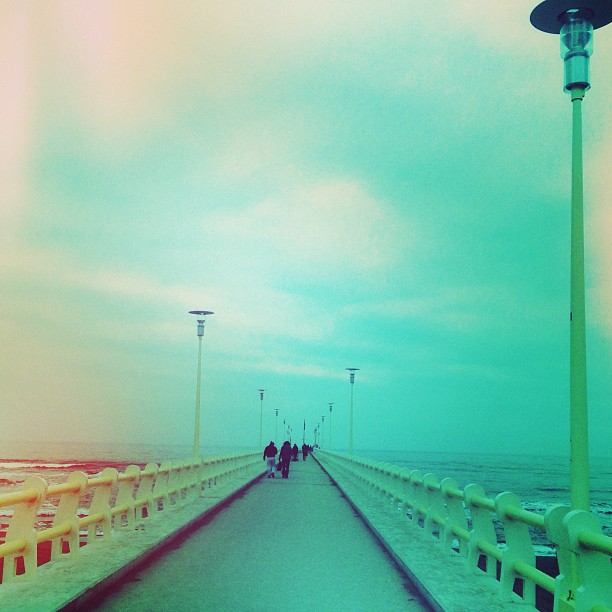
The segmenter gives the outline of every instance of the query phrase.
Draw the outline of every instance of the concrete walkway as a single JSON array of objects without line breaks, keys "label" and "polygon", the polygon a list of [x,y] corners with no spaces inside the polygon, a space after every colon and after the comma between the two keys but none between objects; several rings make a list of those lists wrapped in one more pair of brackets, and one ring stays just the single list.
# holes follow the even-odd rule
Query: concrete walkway
[{"label": "concrete walkway", "polygon": [[136,572],[114,588],[112,595],[91,609],[110,611],[265,611],[287,609],[296,612],[318,610],[328,611],[420,610],[429,609],[421,601],[414,588],[381,547],[319,466],[310,458],[305,462],[292,463],[289,479],[263,479],[182,542],[175,545],[153,564]]}]

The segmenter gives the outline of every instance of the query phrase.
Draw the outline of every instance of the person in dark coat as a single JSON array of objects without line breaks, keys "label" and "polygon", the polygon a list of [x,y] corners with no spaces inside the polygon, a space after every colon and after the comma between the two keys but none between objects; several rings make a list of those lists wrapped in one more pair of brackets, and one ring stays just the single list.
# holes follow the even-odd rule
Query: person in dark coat
[{"label": "person in dark coat", "polygon": [[285,441],[282,446],[280,452],[280,460],[282,464],[282,478],[288,478],[292,454],[292,450],[291,445],[289,441]]},{"label": "person in dark coat", "polygon": [[269,445],[264,449],[263,459],[267,461],[267,469],[268,473],[267,478],[275,478],[275,472],[276,456],[278,451],[272,440]]},{"label": "person in dark coat", "polygon": [[303,461],[305,461],[307,457],[309,448],[308,445],[304,444],[303,443],[302,449]]},{"label": "person in dark coat", "polygon": [[294,444],[292,448],[292,451],[293,461],[298,461],[298,456],[299,450],[297,444]]}]

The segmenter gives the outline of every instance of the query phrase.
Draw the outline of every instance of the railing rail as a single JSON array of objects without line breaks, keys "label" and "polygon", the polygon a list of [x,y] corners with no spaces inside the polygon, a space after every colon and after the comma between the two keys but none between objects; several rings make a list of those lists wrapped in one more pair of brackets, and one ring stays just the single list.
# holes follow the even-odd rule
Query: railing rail
[{"label": "railing rail", "polygon": [[[199,496],[204,496],[224,478],[229,475],[254,474],[263,472],[260,452],[238,453],[199,460],[147,464],[144,470],[134,465],[128,466],[122,474],[113,468],[105,468],[98,475],[88,476],[81,472],[73,472],[64,483],[49,485],[40,477],[32,477],[24,482],[21,490],[0,494],[0,508],[14,508],[8,522],[5,540],[0,546],[0,559],[5,559],[0,578],[4,583],[36,577],[38,563],[38,544],[51,542],[51,561],[65,555],[76,556],[82,545],[89,544],[100,535],[103,542],[111,536],[113,529],[134,529],[137,524],[158,513],[184,504]],[[38,512],[42,503],[57,500],[52,527],[37,528]],[[18,574],[19,565],[24,569]]]},{"label": "railing rail", "polygon": [[[375,490],[391,503],[387,507],[401,510],[399,517],[409,525],[420,527],[444,548],[447,554],[465,556],[466,571],[496,576],[496,563],[500,564],[499,591],[501,599],[510,600],[519,597],[513,591],[516,579],[522,583],[522,601],[535,606],[535,584],[554,595],[555,610],[564,610],[612,612],[612,539],[601,533],[601,526],[596,516],[586,511],[571,511],[565,506],[552,506],[544,516],[524,509],[519,498],[511,492],[500,493],[494,499],[487,497],[481,486],[470,484],[462,491],[452,479],[437,480],[436,476],[341,453],[317,449],[316,456],[326,468],[330,468],[340,476]],[[529,529],[541,531],[556,549],[560,572],[555,578],[535,567],[535,550]],[[495,524],[501,525],[503,542],[498,542]]]}]

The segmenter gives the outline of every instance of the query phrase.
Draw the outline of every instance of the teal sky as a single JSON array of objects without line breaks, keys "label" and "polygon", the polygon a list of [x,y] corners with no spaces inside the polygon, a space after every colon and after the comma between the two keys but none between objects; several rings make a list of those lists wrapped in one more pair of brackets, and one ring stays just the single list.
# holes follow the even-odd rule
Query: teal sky
[{"label": "teal sky", "polygon": [[[529,22],[533,1],[499,3],[332,0],[310,1],[4,1],[0,7],[0,294],[2,438],[192,443],[197,353],[196,321],[187,310],[211,309],[203,345],[202,444],[248,447],[259,444],[259,388],[264,387],[264,439],[275,436],[275,408],[301,442],[304,418],[309,442],[317,422],[325,414],[324,443],[328,442],[329,402],[333,402],[332,444],[341,449],[348,445],[349,367],[359,367],[354,388],[355,449],[566,453],[568,448],[569,310],[569,229],[571,102],[563,91],[558,37],[535,30]],[[612,25],[596,31],[591,70],[593,87],[584,101],[584,134],[589,396],[592,453],[607,454],[612,436],[612,136]]]}]

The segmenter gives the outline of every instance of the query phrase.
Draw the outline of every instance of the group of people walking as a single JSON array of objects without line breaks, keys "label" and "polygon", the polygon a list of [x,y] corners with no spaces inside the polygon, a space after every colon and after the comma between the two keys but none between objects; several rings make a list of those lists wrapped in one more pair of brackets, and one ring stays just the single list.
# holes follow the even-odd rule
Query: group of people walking
[{"label": "group of people walking", "polygon": [[[284,442],[279,452],[273,441],[264,449],[263,456],[263,460],[267,462],[267,478],[275,478],[275,473],[280,470],[283,478],[288,478],[290,465],[292,460],[298,461],[299,448],[295,443],[292,448],[290,441]],[[304,444],[302,447],[303,460],[305,461],[310,447]],[[277,453],[280,457],[277,465],[276,458]]]}]

